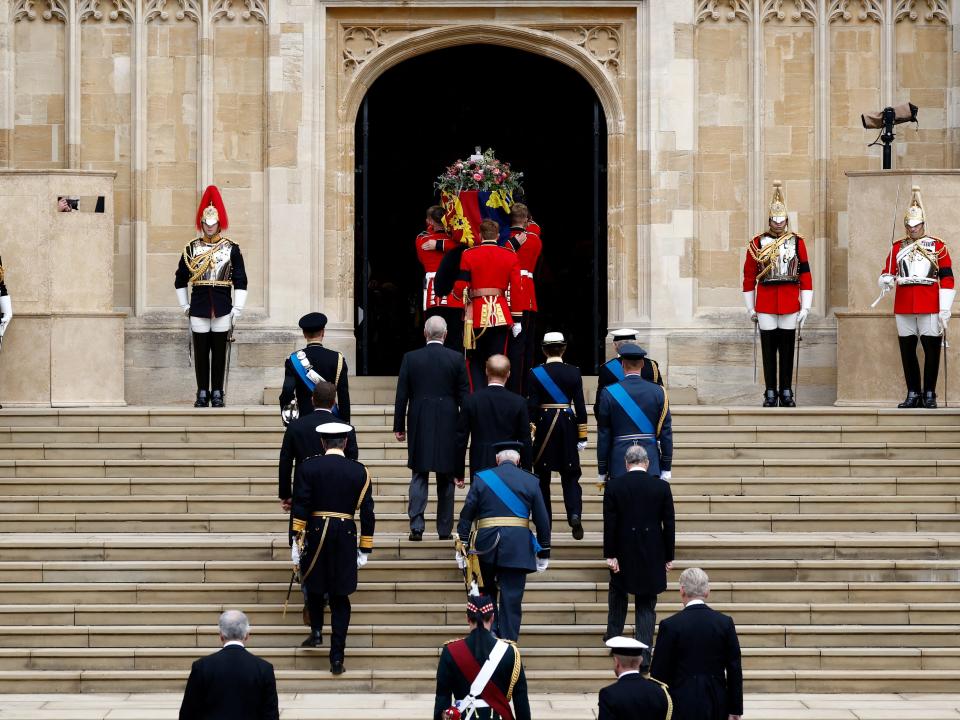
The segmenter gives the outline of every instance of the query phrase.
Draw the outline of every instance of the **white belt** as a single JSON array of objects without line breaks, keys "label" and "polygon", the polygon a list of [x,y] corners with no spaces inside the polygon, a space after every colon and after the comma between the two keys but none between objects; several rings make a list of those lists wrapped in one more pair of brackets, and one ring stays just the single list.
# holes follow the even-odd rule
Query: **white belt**
[{"label": "white belt", "polygon": [[520,275],[523,277],[528,277],[532,279],[533,277],[533,273],[529,271],[525,270],[520,270]]}]

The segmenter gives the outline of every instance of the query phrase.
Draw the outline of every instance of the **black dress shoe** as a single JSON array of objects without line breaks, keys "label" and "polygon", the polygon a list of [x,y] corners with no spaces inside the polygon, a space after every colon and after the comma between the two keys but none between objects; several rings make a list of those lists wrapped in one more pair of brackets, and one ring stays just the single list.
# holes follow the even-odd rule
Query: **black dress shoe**
[{"label": "black dress shoe", "polygon": [[765,407],[776,407],[778,404],[778,399],[777,392],[771,389],[765,390],[764,400],[762,406]]},{"label": "black dress shoe", "polygon": [[339,660],[335,661],[331,661],[330,670],[331,674],[336,675],[340,675],[346,672],[342,661]]},{"label": "black dress shoe", "polygon": [[921,407],[921,396],[919,393],[912,391],[908,391],[907,395],[904,401],[896,406],[902,409],[913,408],[917,408]]},{"label": "black dress shoe", "polygon": [[578,515],[572,515],[570,518],[569,523],[572,529],[572,535],[575,540],[582,540],[584,536],[584,532],[580,516]]},{"label": "black dress shoe", "polygon": [[415,541],[417,542],[422,541],[423,533],[422,531],[415,530],[411,530],[408,537],[409,541]]},{"label": "black dress shoe", "polygon": [[779,403],[781,407],[796,407],[796,403],[793,396],[792,389],[788,388],[785,388],[780,391],[780,399]]},{"label": "black dress shoe", "polygon": [[212,390],[212,400],[211,405],[215,408],[223,408],[225,405],[224,399],[224,395],[222,390]]},{"label": "black dress shoe", "polygon": [[301,647],[318,648],[322,646],[323,640],[322,632],[319,630],[312,630],[310,635],[301,643]]},{"label": "black dress shoe", "polygon": [[450,533],[445,535],[439,535],[438,538],[441,541],[448,541],[453,539],[453,537]]},{"label": "black dress shoe", "polygon": [[208,407],[210,403],[209,393],[205,390],[199,390],[194,405],[195,408]]},{"label": "black dress shoe", "polygon": [[925,391],[923,397],[923,407],[927,409],[936,409],[938,406],[936,398],[936,393],[932,391]]}]

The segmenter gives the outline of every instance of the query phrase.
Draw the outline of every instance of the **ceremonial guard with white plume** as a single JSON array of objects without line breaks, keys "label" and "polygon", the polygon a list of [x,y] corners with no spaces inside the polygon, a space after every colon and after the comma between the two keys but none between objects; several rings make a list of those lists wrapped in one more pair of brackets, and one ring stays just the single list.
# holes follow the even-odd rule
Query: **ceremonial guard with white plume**
[{"label": "ceremonial guard with white plume", "polygon": [[[336,675],[343,674],[346,639],[351,615],[350,595],[357,590],[359,568],[363,567],[373,549],[375,518],[370,474],[363,465],[344,456],[345,447],[354,429],[349,425],[333,421],[318,427],[326,454],[309,458],[298,466],[294,482],[292,530],[298,535],[292,547],[292,560],[299,569],[301,583],[306,589],[312,633],[301,645],[305,647],[321,647],[324,618],[324,596],[328,595],[331,614],[330,671]],[[356,517],[359,513],[360,531],[358,537]]]},{"label": "ceremonial guard with white plume", "polygon": [[[247,295],[247,277],[239,246],[220,233],[228,228],[227,214],[218,187],[211,185],[204,192],[198,209],[196,224],[202,234],[186,245],[181,255],[175,277],[175,286],[179,304],[190,323],[189,328],[198,388],[195,407],[224,407],[228,349],[233,329],[245,306]],[[193,287],[188,299],[187,285]],[[231,287],[235,292],[231,299]]]},{"label": "ceremonial guard with white plume", "polygon": [[812,279],[804,238],[788,229],[788,218],[781,182],[775,180],[772,200],[769,209],[769,227],[767,231],[753,238],[748,245],[743,272],[743,296],[748,315],[759,331],[765,384],[764,407],[795,407],[793,375],[797,334],[807,317],[813,301]]},{"label": "ceremonial guard with white plume", "polygon": [[[913,186],[911,204],[904,217],[906,236],[893,242],[879,279],[881,295],[895,288],[895,301],[894,308],[901,358],[907,389],[906,399],[897,406],[903,408],[937,408],[936,388],[941,357],[941,351],[956,291],[951,259],[945,244],[941,239],[926,234],[925,216],[919,187]],[[923,349],[925,358],[922,382],[917,354],[918,337]]]}]

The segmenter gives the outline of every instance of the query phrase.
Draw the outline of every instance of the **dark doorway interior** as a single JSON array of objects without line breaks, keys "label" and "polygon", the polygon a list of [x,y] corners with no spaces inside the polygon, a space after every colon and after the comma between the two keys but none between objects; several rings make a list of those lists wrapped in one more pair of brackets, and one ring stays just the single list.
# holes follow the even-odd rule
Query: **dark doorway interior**
[{"label": "dark doorway interior", "polygon": [[433,52],[406,61],[379,76],[365,97],[357,119],[355,296],[358,308],[358,374],[396,375],[403,353],[422,344],[422,273],[413,244],[422,227],[426,208],[440,199],[432,183],[448,164],[471,154],[475,146],[492,147],[500,158],[524,173],[525,201],[543,230],[544,251],[538,284],[538,337],[546,331],[562,331],[570,342],[567,360],[592,375],[602,358],[606,321],[606,130],[604,115],[592,87],[575,71],[557,61],[505,47],[470,45]]}]

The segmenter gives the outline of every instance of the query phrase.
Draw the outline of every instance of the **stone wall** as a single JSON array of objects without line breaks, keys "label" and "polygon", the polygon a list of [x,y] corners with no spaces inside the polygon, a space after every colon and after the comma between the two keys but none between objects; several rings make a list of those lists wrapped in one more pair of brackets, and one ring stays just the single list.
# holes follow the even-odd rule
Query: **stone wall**
[{"label": "stone wall", "polygon": [[422,52],[463,43],[499,43],[545,55],[576,69],[594,86],[607,118],[609,327],[638,327],[653,356],[663,360],[675,402],[756,402],[751,327],[743,312],[739,280],[746,241],[763,228],[772,180],[783,179],[793,226],[807,238],[816,286],[815,311],[806,330],[800,376],[804,402],[832,402],[836,395],[836,312],[846,309],[848,256],[847,171],[878,169],[880,149],[865,147],[875,135],[860,126],[859,113],[909,99],[921,106],[921,131],[899,127],[896,165],[942,168],[960,163],[960,51],[957,2],[946,0],[651,0],[585,4],[538,1],[519,3],[366,2],[283,0],[0,0],[0,142],[0,167],[73,167],[116,172],[114,307],[127,313],[127,395],[130,402],[179,402],[190,397],[191,371],[186,365],[184,322],[176,306],[171,280],[179,251],[192,235],[197,200],[206,183],[222,187],[231,219],[230,232],[246,255],[251,291],[238,337],[231,382],[231,402],[258,402],[263,388],[278,385],[281,361],[297,342],[296,318],[316,308],[330,316],[329,343],[353,358],[354,122],[364,92],[386,68]]}]

